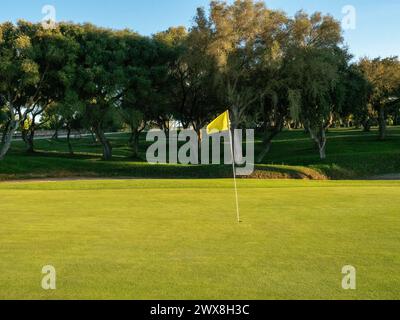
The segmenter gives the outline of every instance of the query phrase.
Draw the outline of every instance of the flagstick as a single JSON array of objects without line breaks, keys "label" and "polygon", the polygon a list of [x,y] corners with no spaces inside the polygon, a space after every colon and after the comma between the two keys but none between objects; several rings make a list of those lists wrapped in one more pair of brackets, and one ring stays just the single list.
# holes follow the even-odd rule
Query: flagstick
[{"label": "flagstick", "polygon": [[240,217],[239,203],[237,186],[236,175],[235,161],[233,143],[233,134],[232,136],[231,124],[229,127],[230,139],[230,143],[232,159],[233,169],[234,184],[235,188],[236,201],[237,215],[238,223],[240,223],[241,222]]}]

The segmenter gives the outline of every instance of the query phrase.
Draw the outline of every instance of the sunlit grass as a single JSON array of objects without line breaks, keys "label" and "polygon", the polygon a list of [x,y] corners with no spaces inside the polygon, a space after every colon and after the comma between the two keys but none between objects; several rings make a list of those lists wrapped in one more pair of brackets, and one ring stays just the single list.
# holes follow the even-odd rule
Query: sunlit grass
[{"label": "sunlit grass", "polygon": [[[41,183],[0,183],[0,299],[289,299],[399,299],[400,275],[400,198],[398,182],[261,181],[239,180],[239,192],[242,220],[240,225],[236,223],[232,180],[126,180],[120,181],[88,181]],[[51,264],[57,269],[57,291],[48,292],[40,289],[42,266]],[[341,287],[342,267],[350,264],[357,268],[357,291],[344,291]]]}]

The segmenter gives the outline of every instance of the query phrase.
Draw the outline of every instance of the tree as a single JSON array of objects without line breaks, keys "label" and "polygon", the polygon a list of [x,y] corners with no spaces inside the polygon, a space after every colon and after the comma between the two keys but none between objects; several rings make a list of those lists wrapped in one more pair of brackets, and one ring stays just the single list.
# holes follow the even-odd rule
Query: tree
[{"label": "tree", "polygon": [[219,87],[217,82],[218,78],[218,70],[215,58],[209,54],[211,39],[207,23],[203,16],[200,12],[195,21],[195,25],[191,28],[186,41],[187,50],[183,57],[184,69],[186,69],[186,81],[180,85],[187,88],[187,101],[179,117],[185,122],[190,124],[196,132],[199,138],[201,129],[205,127],[215,116],[223,111],[224,107],[220,102],[218,91]]},{"label": "tree", "polygon": [[338,98],[339,89],[338,85],[343,67],[346,63],[347,57],[346,51],[340,48],[342,41],[341,28],[340,23],[330,16],[324,16],[319,12],[309,15],[301,11],[289,22],[290,40],[285,60],[287,71],[291,79],[290,84],[291,92],[290,101],[292,111],[298,108],[296,112],[318,147],[321,159],[326,159],[326,146],[327,142],[326,131],[331,125],[333,121],[333,113],[339,109],[341,102]]},{"label": "tree", "polygon": [[254,106],[254,112],[257,116],[256,121],[262,133],[263,143],[263,147],[256,161],[261,163],[270,150],[273,139],[284,129],[285,121],[289,115],[289,89],[287,79],[281,64],[272,62],[272,63],[267,65],[254,74],[254,83],[259,89],[260,94],[259,101]]},{"label": "tree", "polygon": [[184,128],[192,127],[197,133],[200,138],[200,130],[218,113],[223,109],[219,106],[217,78],[218,71],[215,58],[209,54],[211,39],[210,30],[203,9],[198,9],[198,15],[196,16],[194,24],[188,34],[184,28],[171,28],[155,37],[170,47],[175,53],[175,58],[170,67],[170,82],[169,80],[171,110],[173,110],[174,118],[182,123]]},{"label": "tree", "polygon": [[0,128],[1,140],[0,145],[3,145],[5,137],[5,133],[6,133],[8,129],[9,121],[7,115],[6,109],[3,105],[5,104],[1,103],[0,104]]},{"label": "tree", "polygon": [[[281,31],[286,18],[284,14],[267,9],[264,2],[249,0],[235,0],[232,5],[222,1],[212,1],[210,5],[210,12],[207,17],[204,10],[198,10],[195,26],[208,36],[208,45],[207,52],[216,62],[217,67],[218,99],[221,106],[230,110],[232,130],[245,126],[251,121],[255,120],[254,112],[255,106],[259,107],[259,101],[264,98],[264,94],[270,89],[269,84],[257,85],[256,75],[262,74],[259,70],[269,63],[268,58],[279,55],[278,35]],[[240,163],[241,145],[235,143],[235,154]],[[235,138],[235,142],[239,140]]]},{"label": "tree", "polygon": [[400,111],[400,63],[398,58],[363,59],[356,65],[351,63],[352,57],[343,46],[340,23],[331,17],[316,13],[309,15],[300,11],[292,19],[282,12],[268,9],[262,1],[237,0],[233,2],[211,1],[209,14],[203,9],[198,9],[192,27],[187,31],[184,27],[172,28],[151,37],[143,37],[129,30],[116,31],[85,24],[59,23],[52,29],[45,29],[39,24],[24,22],[0,24],[0,159],[4,158],[10,148],[13,136],[19,125],[28,152],[34,151],[34,135],[38,127],[66,128],[69,152],[73,153],[70,137],[73,130],[78,130],[83,126],[93,132],[102,146],[104,160],[112,159],[112,146],[106,135],[107,130],[119,130],[124,125],[131,130],[130,144],[134,158],[138,156],[139,137],[142,131],[155,125],[168,132],[172,120],[181,123],[184,128],[194,128],[198,133],[214,117],[227,108],[231,110],[232,129],[245,127],[251,123],[262,131],[263,139],[262,151],[258,160],[262,161],[270,149],[273,138],[282,131],[285,125],[304,125],[317,145],[322,159],[326,157],[326,130],[334,123],[350,123],[351,118],[368,130],[374,117],[379,119],[381,140],[385,137],[387,123],[398,122]]},{"label": "tree", "polygon": [[22,32],[21,28],[10,23],[4,23],[0,25],[0,99],[3,103],[7,117],[6,123],[0,147],[0,161],[4,158],[10,148],[13,136],[19,124],[19,111],[24,109],[24,115],[29,113],[35,107],[39,100],[39,96],[38,92],[41,85],[41,79],[38,65],[34,62],[34,52],[30,38]]},{"label": "tree", "polygon": [[336,51],[327,49],[306,48],[302,48],[296,51],[291,61],[292,67],[292,75],[297,83],[297,89],[300,109],[300,118],[318,147],[321,159],[326,159],[326,143],[327,145],[326,131],[332,124],[336,101],[335,93],[339,79],[338,55]]},{"label": "tree", "polygon": [[26,144],[28,152],[34,152],[34,137],[35,131],[38,126],[37,121],[43,114],[44,112],[58,101],[62,99],[65,88],[69,83],[72,69],[74,68],[74,64],[78,48],[75,42],[68,39],[63,35],[60,29],[60,25],[56,25],[54,28],[44,29],[41,24],[33,24],[25,22],[21,22],[19,26],[24,34],[28,35],[31,40],[34,55],[33,59],[37,66],[40,76],[40,81],[36,89],[37,103],[28,110],[24,108],[18,108],[19,118],[22,136]]},{"label": "tree", "polygon": [[114,32],[110,30],[96,27],[90,24],[86,24],[82,26],[72,25],[64,25],[64,32],[69,38],[78,43],[79,47],[76,63],[76,75],[72,90],[74,90],[79,100],[85,104],[85,111],[84,115],[86,122],[90,128],[95,134],[103,149],[103,160],[111,160],[112,156],[112,146],[105,134],[105,131],[116,110],[116,106],[119,102],[123,94],[122,89],[126,80],[124,70],[125,50],[126,46],[123,35],[129,31]]},{"label": "tree", "polygon": [[70,56],[69,46],[66,45],[58,27],[46,30],[39,24],[34,24],[20,20],[17,25],[6,23],[1,26],[1,43],[0,54],[2,58],[1,69],[2,69],[0,94],[8,109],[8,124],[6,128],[0,153],[0,158],[4,157],[10,147],[13,134],[19,125],[28,151],[33,153],[33,141],[38,119],[49,106],[57,99],[58,87],[63,81],[63,70],[69,66]]},{"label": "tree", "polygon": [[123,120],[131,131],[131,136],[129,142],[132,149],[133,157],[138,157],[139,153],[139,138],[141,133],[152,120],[157,119],[157,114],[169,114],[166,91],[168,84],[168,78],[169,64],[173,60],[173,56],[169,49],[162,43],[156,40],[148,38],[138,38],[132,35],[126,35],[127,51],[124,71],[127,79],[122,90],[123,94],[119,106],[119,110]]},{"label": "tree", "polygon": [[79,100],[77,95],[75,92],[71,91],[66,88],[66,90],[63,94],[62,99],[54,105],[54,107],[49,110],[48,113],[51,117],[52,114],[58,116],[58,124],[67,131],[67,143],[69,152],[72,156],[74,153],[71,141],[71,135],[72,131],[78,131],[84,128],[84,115],[85,105]]},{"label": "tree", "polygon": [[218,63],[222,96],[221,99],[224,104],[228,105],[231,111],[231,118],[233,129],[238,127],[245,121],[246,115],[249,109],[259,98],[260,94],[252,85],[252,80],[250,76],[252,69],[257,63],[260,57],[259,52],[256,48],[264,23],[268,18],[269,10],[267,10],[263,2],[255,2],[252,0],[237,0],[231,5],[218,1],[212,1],[210,7],[210,12],[207,24],[212,36],[212,43],[209,50],[210,54],[214,56]]},{"label": "tree", "polygon": [[251,79],[252,85],[256,87],[259,94],[259,101],[255,103],[253,112],[258,116],[256,120],[261,130],[263,139],[263,147],[258,157],[257,161],[261,163],[270,150],[272,144],[272,140],[284,129],[285,122],[289,117],[289,83],[292,76],[285,70],[285,57],[289,43],[289,34],[287,28],[289,21],[285,14],[277,11],[269,11],[262,28],[257,45],[258,56],[257,63],[253,68]]},{"label": "tree", "polygon": [[387,114],[386,110],[387,106],[395,100],[399,99],[400,75],[400,62],[397,57],[384,58],[378,58],[371,60],[367,58],[360,59],[359,67],[370,84],[372,89],[368,101],[371,107],[378,112],[379,132],[379,139],[384,140],[386,136],[387,118]]},{"label": "tree", "polygon": [[341,74],[341,78],[338,85],[342,93],[341,98],[341,106],[338,111],[339,115],[343,118],[348,118],[353,117],[357,125],[361,125],[364,127],[364,131],[369,131],[371,126],[371,111],[368,107],[368,99],[371,89],[369,82],[364,76],[356,64],[348,64],[345,68],[344,72]]}]

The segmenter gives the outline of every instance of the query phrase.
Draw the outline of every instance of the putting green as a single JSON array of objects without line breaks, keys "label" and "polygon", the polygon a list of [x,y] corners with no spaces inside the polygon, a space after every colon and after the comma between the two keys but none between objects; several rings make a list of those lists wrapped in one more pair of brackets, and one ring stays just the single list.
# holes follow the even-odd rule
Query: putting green
[{"label": "putting green", "polygon": [[[239,225],[236,221],[232,180],[134,180],[130,181],[85,181],[36,183],[0,183],[0,299],[304,299],[400,299],[400,182],[328,182],[239,180],[239,193],[243,223]],[[57,291],[45,291],[41,288],[42,268],[46,265],[53,265],[57,272]],[[357,269],[357,291],[342,290],[342,267],[350,264]]]}]

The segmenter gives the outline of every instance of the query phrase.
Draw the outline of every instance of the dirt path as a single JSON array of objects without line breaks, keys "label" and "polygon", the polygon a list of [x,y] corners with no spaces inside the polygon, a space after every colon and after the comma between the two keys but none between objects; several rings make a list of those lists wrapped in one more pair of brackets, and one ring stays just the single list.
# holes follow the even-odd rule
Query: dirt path
[{"label": "dirt path", "polygon": [[100,177],[72,177],[70,178],[40,178],[24,179],[4,180],[0,180],[0,184],[3,183],[41,183],[58,182],[79,181],[113,181],[134,180],[144,179],[146,180],[150,180],[152,179],[145,178],[123,177],[115,177],[111,178],[105,177],[104,178]]}]

